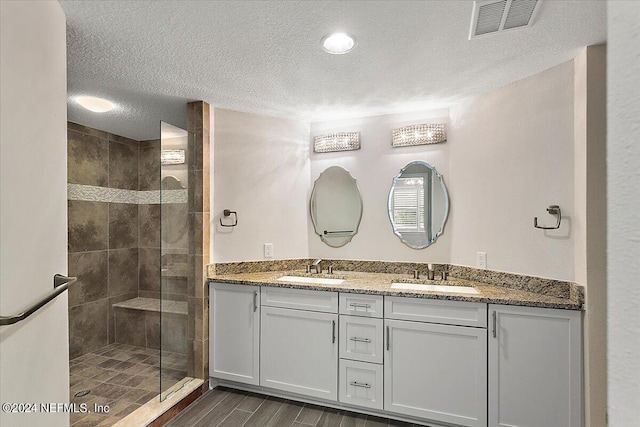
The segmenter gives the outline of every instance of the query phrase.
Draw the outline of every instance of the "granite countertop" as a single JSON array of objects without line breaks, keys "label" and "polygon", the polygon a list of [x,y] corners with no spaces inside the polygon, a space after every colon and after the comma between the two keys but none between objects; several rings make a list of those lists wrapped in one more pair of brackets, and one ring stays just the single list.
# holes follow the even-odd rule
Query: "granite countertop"
[{"label": "granite countertop", "polygon": [[[210,282],[217,283],[228,283],[242,285],[257,285],[301,289],[382,295],[445,300],[477,302],[485,303],[576,310],[582,310],[582,301],[578,298],[564,298],[512,288],[450,277],[447,281],[437,280],[413,280],[410,275],[387,273],[370,273],[347,271],[336,271],[331,275],[306,273],[302,270],[292,270],[215,275],[209,278]],[[390,284],[400,282],[423,284],[454,286],[471,286],[478,290],[478,294],[464,294],[437,292],[420,290],[392,289]],[[344,279],[343,283],[338,285],[310,284],[280,281],[276,279],[284,275],[293,276]]]}]

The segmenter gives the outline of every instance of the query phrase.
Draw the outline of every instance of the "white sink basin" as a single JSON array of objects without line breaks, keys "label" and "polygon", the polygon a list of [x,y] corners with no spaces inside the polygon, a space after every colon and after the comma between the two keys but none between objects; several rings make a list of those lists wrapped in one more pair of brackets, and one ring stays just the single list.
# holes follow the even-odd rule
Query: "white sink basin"
[{"label": "white sink basin", "polygon": [[344,281],[343,279],[321,278],[312,277],[292,276],[283,276],[276,279],[279,281],[293,282],[302,283],[312,284],[335,285],[341,285]]},{"label": "white sink basin", "polygon": [[431,291],[440,292],[455,293],[470,294],[478,294],[478,292],[475,288],[468,286],[457,286],[435,285],[414,284],[410,283],[392,283],[391,288],[394,289],[417,290]]}]

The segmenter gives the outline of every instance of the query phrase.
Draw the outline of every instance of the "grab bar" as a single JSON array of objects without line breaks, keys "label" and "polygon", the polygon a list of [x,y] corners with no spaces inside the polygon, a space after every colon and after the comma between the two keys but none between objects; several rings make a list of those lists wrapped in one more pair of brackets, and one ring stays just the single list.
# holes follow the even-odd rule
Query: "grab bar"
[{"label": "grab bar", "polygon": [[54,290],[46,296],[22,312],[11,316],[0,316],[0,326],[2,326],[14,324],[27,318],[63,292],[67,290],[68,286],[78,279],[75,277],[68,277],[58,274],[53,276]]}]

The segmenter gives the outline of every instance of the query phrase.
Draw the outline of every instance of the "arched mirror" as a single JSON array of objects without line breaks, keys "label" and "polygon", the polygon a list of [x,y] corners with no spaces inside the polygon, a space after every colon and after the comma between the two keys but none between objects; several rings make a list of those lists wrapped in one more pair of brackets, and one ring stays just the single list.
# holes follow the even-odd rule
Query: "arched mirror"
[{"label": "arched mirror", "polygon": [[432,245],[443,232],[449,209],[449,198],[442,176],[434,167],[423,161],[414,161],[405,166],[393,180],[388,199],[388,213],[394,233],[408,246],[415,249],[422,249]]},{"label": "arched mirror", "polygon": [[310,201],[310,212],[315,231],[326,244],[332,247],[341,247],[348,243],[358,231],[363,209],[362,201],[356,181],[348,171],[338,166],[331,166],[322,172],[315,182]]}]

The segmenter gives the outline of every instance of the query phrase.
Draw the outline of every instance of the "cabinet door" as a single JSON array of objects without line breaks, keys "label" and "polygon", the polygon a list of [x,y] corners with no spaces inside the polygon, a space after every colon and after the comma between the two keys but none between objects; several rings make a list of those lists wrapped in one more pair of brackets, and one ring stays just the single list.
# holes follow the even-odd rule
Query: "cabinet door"
[{"label": "cabinet door", "polygon": [[431,420],[465,426],[487,426],[487,329],[392,320],[385,320],[384,401],[384,410]]},{"label": "cabinet door", "polygon": [[337,401],[338,359],[338,315],[336,314],[269,307],[262,307],[261,324],[261,366],[260,385],[271,388],[329,400]]},{"label": "cabinet door", "polygon": [[489,368],[489,426],[555,426],[578,427],[582,425],[582,388],[581,311],[490,305]]},{"label": "cabinet door", "polygon": [[210,289],[210,373],[212,377],[255,385],[259,385],[259,342],[260,300],[260,287],[217,283],[212,283]]}]

